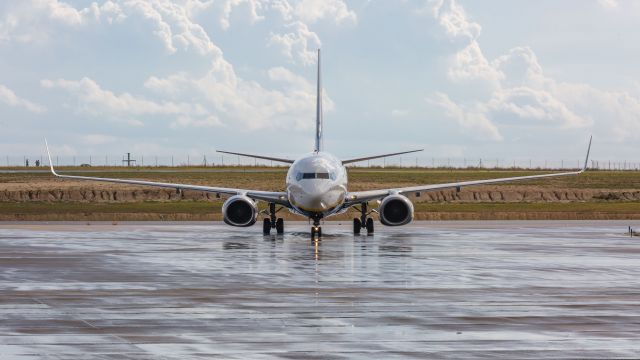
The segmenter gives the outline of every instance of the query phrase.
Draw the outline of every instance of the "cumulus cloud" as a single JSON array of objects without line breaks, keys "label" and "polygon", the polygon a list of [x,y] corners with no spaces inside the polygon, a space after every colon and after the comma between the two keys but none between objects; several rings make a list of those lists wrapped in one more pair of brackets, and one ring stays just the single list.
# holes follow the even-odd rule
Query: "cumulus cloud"
[{"label": "cumulus cloud", "polygon": [[[431,12],[449,39],[461,47],[451,58],[448,67],[448,76],[452,83],[461,86],[459,100],[455,102],[445,95],[438,93],[428,98],[429,102],[441,108],[449,118],[455,119],[460,126],[476,134],[479,128],[488,139],[498,140],[503,137],[500,130],[503,125],[523,125],[564,129],[595,127],[595,131],[613,141],[621,141],[640,138],[640,98],[624,91],[605,91],[584,83],[573,83],[559,81],[546,74],[535,53],[529,46],[519,46],[511,49],[506,53],[490,60],[484,55],[478,39],[481,29],[480,25],[469,20],[462,7],[453,0],[441,0],[429,3],[432,8]],[[481,92],[469,91],[469,85],[475,83],[485,84]],[[610,6],[616,5],[616,1],[605,1]]]},{"label": "cumulus cloud", "polygon": [[[50,89],[61,89],[77,100],[76,111],[96,116],[108,116],[113,119],[140,125],[153,115],[160,115],[170,118],[170,128],[217,126],[233,123],[241,123],[243,129],[257,129],[265,127],[308,128],[313,124],[303,120],[314,112],[315,92],[313,86],[305,79],[283,68],[268,69],[269,80],[276,86],[271,88],[257,82],[240,78],[233,67],[225,58],[222,51],[212,40],[202,26],[191,18],[216,4],[212,2],[190,2],[186,5],[167,0],[149,1],[129,0],[118,3],[118,8],[124,18],[143,23],[151,24],[154,36],[163,44],[169,55],[183,52],[196,55],[209,64],[205,73],[198,73],[187,70],[167,74],[149,76],[143,86],[156,94],[158,99],[152,100],[148,97],[127,92],[117,93],[104,88],[95,80],[89,77],[73,80],[61,78],[56,80],[46,79],[41,81],[42,87]],[[283,34],[272,34],[272,44],[280,47],[287,57],[297,63],[307,64],[315,62],[315,53],[307,48],[320,45],[319,37],[309,30],[306,24],[298,20],[294,21],[283,27],[290,32]],[[267,3],[237,0],[223,3],[227,16],[236,7],[245,4],[256,14],[251,19],[259,19],[258,11],[265,8]],[[295,6],[310,6],[324,16],[332,16],[343,7],[334,4],[328,8],[312,3],[299,3]],[[289,16],[296,20],[295,7],[285,0],[271,4],[281,7],[283,12],[294,11]],[[325,109],[330,111],[334,105],[327,97]]]},{"label": "cumulus cloud", "polygon": [[149,2],[144,0],[128,0],[125,4],[126,11],[140,16],[153,24],[155,28],[154,33],[162,42],[168,52],[172,53],[176,52],[177,48],[188,49],[195,49],[199,54],[221,53],[221,50],[213,44],[208,35],[202,26],[192,21],[186,8],[183,6],[169,0]]},{"label": "cumulus cloud", "polygon": [[293,11],[297,17],[306,22],[310,23],[314,23],[322,19],[328,18],[338,24],[346,23],[355,24],[357,21],[357,15],[352,9],[351,11],[343,0],[300,0],[294,7]]},{"label": "cumulus cloud", "polygon": [[126,121],[134,125],[140,125],[143,123],[137,117],[149,115],[163,115],[186,116],[205,117],[209,115],[203,105],[182,102],[178,103],[168,101],[156,102],[126,93],[118,94],[102,89],[94,80],[85,77],[78,81],[61,79],[55,80],[42,79],[41,84],[44,88],[65,90],[76,97],[78,101],[77,111],[95,116],[109,116],[114,119]]},{"label": "cumulus cloud", "polygon": [[17,96],[14,91],[5,86],[0,83],[0,101],[10,106],[15,107],[19,107],[27,110],[34,113],[43,113],[46,109],[42,106],[25,99]]},{"label": "cumulus cloud", "polygon": [[112,1],[106,1],[99,5],[95,2],[87,7],[78,9],[65,2],[56,0],[28,0],[15,3],[11,11],[7,11],[0,19],[0,41],[8,42],[13,41],[25,43],[48,40],[51,34],[51,26],[58,25],[74,28],[79,28],[88,24],[104,22],[110,24],[123,21],[126,17],[120,5]]},{"label": "cumulus cloud", "polygon": [[268,45],[279,48],[282,54],[291,62],[308,66],[315,63],[315,50],[321,46],[320,38],[314,31],[310,30],[309,25],[324,20],[332,22],[337,25],[357,23],[357,14],[349,8],[343,0],[302,0],[291,2],[284,0],[277,0],[269,3],[269,8],[280,15],[285,23],[281,29],[270,33]]},{"label": "cumulus cloud", "polygon": [[321,43],[317,34],[309,30],[306,24],[300,21],[286,25],[290,32],[283,34],[271,33],[269,41],[269,45],[273,45],[279,47],[284,55],[292,62],[307,65],[316,63],[316,53],[310,49],[316,49],[320,47]]},{"label": "cumulus cloud", "polygon": [[[478,38],[481,32],[481,28],[480,24],[469,20],[468,16],[462,6],[458,5],[456,1],[444,0],[437,0],[428,2],[427,9],[430,5],[432,16],[436,19],[450,39],[456,39],[463,38],[469,41],[472,41]],[[426,9],[422,9],[423,13]]]},{"label": "cumulus cloud", "polygon": [[487,117],[486,113],[480,109],[483,105],[475,105],[475,108],[467,109],[463,106],[451,100],[448,95],[441,93],[437,93],[432,96],[427,98],[428,102],[441,108],[445,111],[446,116],[456,121],[463,129],[472,131],[477,137],[492,140],[502,140],[503,138],[498,129]]}]

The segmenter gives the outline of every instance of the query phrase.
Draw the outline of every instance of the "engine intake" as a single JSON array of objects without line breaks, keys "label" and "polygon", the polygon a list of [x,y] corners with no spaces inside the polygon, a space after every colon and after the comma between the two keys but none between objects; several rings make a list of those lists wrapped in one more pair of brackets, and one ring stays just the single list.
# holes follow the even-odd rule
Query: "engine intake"
[{"label": "engine intake", "polygon": [[408,224],[414,219],[414,207],[411,201],[406,197],[398,194],[385,197],[382,201],[379,207],[379,213],[381,224],[388,226],[399,226]]},{"label": "engine intake", "polygon": [[248,197],[241,195],[235,195],[225,201],[222,207],[223,218],[225,223],[232,226],[241,227],[247,227],[253,225],[257,219],[258,211],[256,203]]}]

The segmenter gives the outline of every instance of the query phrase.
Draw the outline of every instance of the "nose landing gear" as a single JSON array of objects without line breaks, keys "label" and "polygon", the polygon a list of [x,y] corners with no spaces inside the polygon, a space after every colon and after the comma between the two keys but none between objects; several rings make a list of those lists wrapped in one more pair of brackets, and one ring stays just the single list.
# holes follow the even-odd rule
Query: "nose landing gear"
[{"label": "nose landing gear", "polygon": [[313,225],[311,228],[311,240],[314,241],[320,241],[321,239],[322,234],[322,230],[320,226],[320,222],[321,216],[317,215],[316,214],[313,218]]},{"label": "nose landing gear", "polygon": [[322,235],[322,230],[320,226],[312,226],[311,229],[311,236],[312,240],[316,240],[316,236],[319,241]]},{"label": "nose landing gear", "polygon": [[359,208],[361,214],[360,218],[353,218],[353,229],[354,235],[359,235],[362,228],[367,228],[367,235],[373,235],[374,231],[374,222],[373,218],[367,216],[372,212],[368,212],[368,203],[362,203],[360,210]]}]

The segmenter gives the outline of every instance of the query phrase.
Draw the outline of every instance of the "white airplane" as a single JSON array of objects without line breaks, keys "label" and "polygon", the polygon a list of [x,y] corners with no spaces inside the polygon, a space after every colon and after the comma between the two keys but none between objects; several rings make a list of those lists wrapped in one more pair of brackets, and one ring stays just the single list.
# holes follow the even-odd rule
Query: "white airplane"
[{"label": "white airplane", "polygon": [[[320,51],[318,49],[317,94],[315,143],[313,152],[300,156],[296,161],[281,158],[224,151],[219,152],[291,164],[286,175],[286,190],[282,192],[275,192],[169,183],[122,179],[63,175],[56,173],[51,160],[51,155],[45,139],[52,174],[61,178],[152,186],[177,189],[177,191],[188,190],[200,191],[230,196],[224,203],[222,207],[224,222],[232,226],[245,227],[254,225],[260,213],[256,202],[261,201],[269,204],[268,216],[263,221],[263,233],[268,235],[274,227],[279,235],[284,232],[284,220],[276,217],[277,212],[284,208],[295,214],[304,216],[312,220],[311,235],[313,239],[321,237],[320,220],[342,213],[353,207],[360,212],[359,218],[353,218],[353,232],[358,235],[364,227],[369,235],[374,232],[374,220],[370,215],[374,212],[379,214],[380,223],[387,226],[400,226],[410,223],[414,216],[414,207],[407,195],[414,194],[418,196],[423,192],[447,189],[455,189],[459,192],[462,187],[510,182],[515,181],[575,175],[583,173],[587,168],[591,143],[590,139],[584,166],[578,171],[528,176],[424,185],[408,187],[352,192],[347,189],[348,180],[345,165],[361,161],[421,151],[415,150],[341,160],[323,150],[323,139],[322,94],[320,64]],[[378,210],[370,210],[368,202],[379,200]]]}]

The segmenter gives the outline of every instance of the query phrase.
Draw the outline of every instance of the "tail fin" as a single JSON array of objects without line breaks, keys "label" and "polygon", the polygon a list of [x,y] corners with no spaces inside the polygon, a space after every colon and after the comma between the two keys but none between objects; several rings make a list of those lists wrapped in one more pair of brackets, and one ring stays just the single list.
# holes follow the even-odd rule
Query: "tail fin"
[{"label": "tail fin", "polygon": [[314,151],[317,152],[322,151],[323,144],[322,133],[323,120],[322,107],[322,96],[321,73],[321,54],[320,49],[318,49],[317,70],[317,95],[316,118],[316,127],[315,146]]}]

